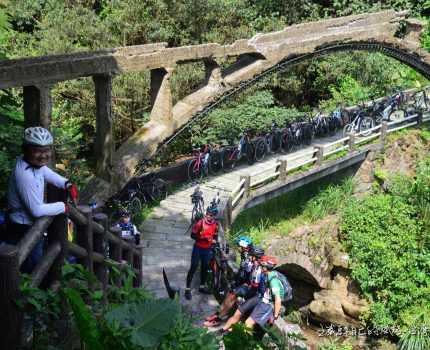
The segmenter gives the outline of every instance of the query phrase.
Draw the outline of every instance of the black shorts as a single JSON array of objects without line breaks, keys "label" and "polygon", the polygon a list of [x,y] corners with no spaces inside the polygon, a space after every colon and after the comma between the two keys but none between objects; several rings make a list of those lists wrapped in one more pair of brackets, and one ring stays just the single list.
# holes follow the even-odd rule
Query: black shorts
[{"label": "black shorts", "polygon": [[238,308],[242,315],[247,315],[251,313],[255,307],[259,302],[260,301],[260,297],[257,295],[256,295],[251,298],[247,300],[244,304],[240,305]]},{"label": "black shorts", "polygon": [[253,288],[247,285],[241,285],[233,290],[233,291],[238,297],[242,297],[245,299],[249,299],[253,297],[257,294],[257,289],[255,288]]}]

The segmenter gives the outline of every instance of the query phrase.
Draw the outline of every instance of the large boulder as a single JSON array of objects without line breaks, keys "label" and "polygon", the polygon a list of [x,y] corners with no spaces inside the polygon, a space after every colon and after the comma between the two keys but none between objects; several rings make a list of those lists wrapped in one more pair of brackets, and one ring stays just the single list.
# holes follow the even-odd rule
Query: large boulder
[{"label": "large boulder", "polygon": [[312,318],[324,323],[330,323],[345,326],[361,326],[360,316],[368,310],[368,304],[365,300],[360,298],[356,291],[356,288],[348,288],[353,283],[351,279],[345,275],[337,274],[330,284],[327,289],[314,293],[314,299],[309,306],[309,310]]}]

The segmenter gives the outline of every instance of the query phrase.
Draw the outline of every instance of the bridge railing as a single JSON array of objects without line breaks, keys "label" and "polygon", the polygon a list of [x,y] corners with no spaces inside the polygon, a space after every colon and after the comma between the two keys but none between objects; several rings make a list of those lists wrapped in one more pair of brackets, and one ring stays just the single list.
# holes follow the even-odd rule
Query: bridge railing
[{"label": "bridge railing", "polygon": [[[19,272],[20,268],[38,242],[47,234],[47,247],[41,260],[31,273],[31,283],[33,287],[55,288],[61,277],[61,269],[68,255],[75,256],[78,262],[95,275],[100,282],[103,289],[108,286],[111,267],[114,266],[121,271],[128,265],[135,272],[134,286],[139,287],[142,283],[142,251],[132,243],[128,242],[121,238],[121,229],[109,228],[107,215],[102,213],[96,213],[88,206],[79,206],[75,208],[70,206],[69,218],[75,226],[75,242],[69,242],[68,237],[68,221],[66,215],[62,214],[52,217],[42,217],[36,220],[16,246],[4,244],[0,246],[0,311],[0,328],[5,336],[0,337],[0,349],[18,349],[20,345],[22,320],[22,312],[17,306],[16,302],[19,298]],[[48,188],[48,198],[60,198],[65,195],[55,188]],[[123,282],[120,276],[114,276],[112,283],[118,286]]]},{"label": "bridge railing", "polygon": [[[415,126],[420,126],[422,122],[430,121],[430,116],[425,116],[421,113],[417,113],[402,119],[389,122],[385,121],[369,130],[355,134],[348,134],[348,136],[327,144],[321,145],[315,145],[310,149],[299,153],[293,156],[280,157],[275,164],[266,169],[249,174],[245,176],[241,176],[239,183],[232,191],[227,201],[230,205],[225,208],[231,211],[226,215],[231,218],[236,217],[241,209],[241,204],[245,203],[252,198],[252,192],[258,188],[264,188],[264,186],[275,181],[283,182],[287,182],[287,175],[294,171],[310,164],[321,166],[324,160],[329,157],[343,151],[354,152],[357,148],[376,139],[377,143],[384,144],[388,134],[403,129]],[[230,218],[229,225],[233,222]],[[371,134],[367,136],[370,130]]]}]

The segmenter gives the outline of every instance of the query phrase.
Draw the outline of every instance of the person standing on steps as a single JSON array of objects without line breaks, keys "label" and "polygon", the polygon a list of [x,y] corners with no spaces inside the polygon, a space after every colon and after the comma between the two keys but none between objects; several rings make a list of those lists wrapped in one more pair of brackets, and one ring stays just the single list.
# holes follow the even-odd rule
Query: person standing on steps
[{"label": "person standing on steps", "polygon": [[[53,216],[68,212],[68,204],[61,201],[52,203],[45,203],[45,184],[48,183],[65,190],[69,192],[70,198],[76,203],[78,196],[78,191],[76,185],[72,184],[69,180],[61,176],[52,170],[47,166],[51,160],[53,140],[51,133],[47,129],[40,127],[25,128],[22,148],[23,156],[18,158],[9,180],[8,195],[8,204],[7,229],[0,241],[13,245],[17,245],[31,227],[36,219],[43,216]],[[30,273],[42,258],[43,254],[43,238],[36,243],[36,244],[26,260],[21,267],[22,272]]]},{"label": "person standing on steps", "polygon": [[192,252],[191,261],[191,265],[187,275],[186,282],[185,297],[188,301],[192,299],[191,290],[191,285],[193,277],[200,263],[200,282],[199,293],[210,294],[210,292],[206,285],[207,274],[209,267],[209,263],[212,257],[212,247],[218,239],[218,232],[221,228],[221,225],[217,222],[215,218],[218,213],[218,209],[216,205],[207,207],[206,215],[203,218],[196,222],[192,228],[192,232],[191,236],[195,241]]}]

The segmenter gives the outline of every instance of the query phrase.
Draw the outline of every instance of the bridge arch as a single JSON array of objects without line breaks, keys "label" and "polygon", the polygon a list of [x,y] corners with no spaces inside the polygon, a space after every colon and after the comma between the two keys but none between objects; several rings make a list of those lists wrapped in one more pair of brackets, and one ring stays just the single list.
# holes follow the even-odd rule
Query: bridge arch
[{"label": "bridge arch", "polygon": [[411,49],[381,41],[358,41],[356,42],[346,42],[332,43],[315,48],[315,52],[299,55],[293,55],[289,56],[248,80],[245,80],[236,87],[228,91],[223,95],[219,97],[197,113],[192,116],[188,122],[175,131],[175,133],[163,141],[151,158],[155,157],[159,152],[190,127],[196,122],[208,116],[214,110],[256,84],[260,81],[276,73],[283,72],[294,66],[309,60],[340,52],[356,51],[377,52],[381,53],[398,61],[412,68],[430,80],[430,65],[423,60],[416,52],[410,52]]}]

